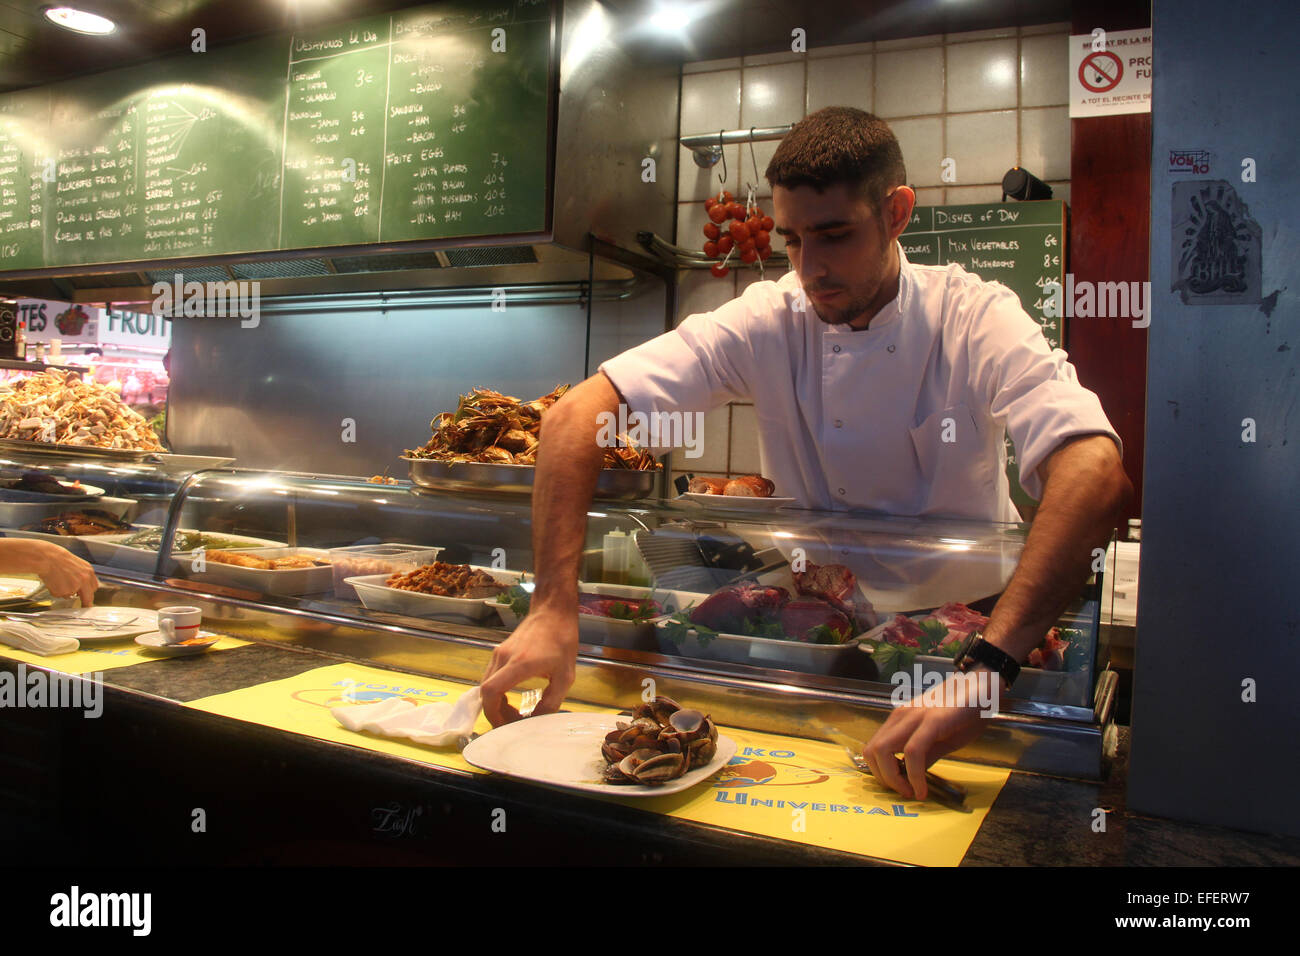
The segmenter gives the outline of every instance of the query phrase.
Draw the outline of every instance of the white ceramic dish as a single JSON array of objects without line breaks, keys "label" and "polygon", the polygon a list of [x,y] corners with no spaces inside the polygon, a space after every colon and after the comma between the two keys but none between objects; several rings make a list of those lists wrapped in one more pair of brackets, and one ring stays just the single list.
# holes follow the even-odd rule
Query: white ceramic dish
[{"label": "white ceramic dish", "polygon": [[[308,568],[294,569],[266,570],[221,563],[208,558],[205,562],[206,571],[198,572],[186,565],[186,573],[191,579],[224,583],[257,591],[267,595],[293,596],[330,591],[332,584],[332,567],[327,563]],[[328,551],[320,549],[279,547],[265,548],[232,549],[235,553],[265,559],[305,556],[328,561]]]},{"label": "white ceramic dish", "polygon": [[[693,592],[660,590],[635,586],[595,583],[579,585],[581,593],[624,599],[634,602],[649,598],[659,602],[665,613],[647,621],[637,623],[616,618],[584,614],[578,616],[580,638],[586,643],[626,648],[651,650],[654,646],[653,631],[656,622],[706,598],[707,594]],[[509,630],[515,630],[520,620],[509,605],[499,603],[496,598],[488,598],[484,602],[499,615],[504,626]]]},{"label": "white ceramic dish", "polygon": [[828,675],[840,654],[855,650],[861,638],[855,638],[843,644],[815,644],[791,640],[780,640],[735,634],[721,633],[711,640],[701,643],[695,630],[690,630],[680,643],[676,643],[667,637],[663,622],[657,622],[655,631],[661,653],[669,655]]},{"label": "white ceramic dish", "polygon": [[43,590],[43,583],[37,577],[3,576],[0,580],[0,605],[7,606],[26,604],[36,592]]},{"label": "white ceramic dish", "polygon": [[[153,573],[159,553],[155,550],[123,545],[123,541],[142,531],[149,530],[151,526],[143,525],[135,532],[109,535],[79,536],[78,540],[84,542],[94,564],[131,570],[143,573]],[[275,548],[284,547],[283,543],[264,539],[232,534],[209,532],[226,541],[248,548]],[[185,561],[189,565],[193,552],[175,552],[162,568],[163,575],[171,575],[176,571],[179,561]],[[195,529],[177,529],[196,534]]]},{"label": "white ceramic dish", "polygon": [[715,756],[707,765],[688,772],[679,778],[656,786],[607,784],[602,779],[607,764],[600,751],[606,735],[616,728],[618,718],[613,715],[584,713],[561,713],[529,718],[499,727],[473,740],[463,751],[464,758],[474,766],[507,776],[566,789],[611,796],[650,797],[674,794],[706,781],[731,760],[737,749],[736,741],[719,734]]},{"label": "white ceramic dish", "polygon": [[[156,632],[158,628],[157,612],[151,609],[95,606],[90,608],[70,608],[53,610],[44,614],[21,619],[45,632],[62,637],[72,637],[83,643],[92,642],[121,641],[151,632]],[[113,628],[97,628],[88,626],[87,621],[102,625],[115,624]]]},{"label": "white ceramic dish", "polygon": [[793,504],[797,499],[789,497],[754,497],[696,493],[686,492],[683,497],[698,504],[717,510],[744,512],[759,512],[776,510]]},{"label": "white ceramic dish", "polygon": [[[385,582],[390,575],[379,574],[346,578],[344,582],[355,589],[361,602],[366,608],[411,616],[458,623],[481,624],[493,613],[482,598],[453,598],[388,587]],[[489,574],[501,585],[508,587],[519,582],[524,573],[476,566],[470,566]]]},{"label": "white ceramic dish", "polygon": [[188,656],[203,653],[211,649],[218,640],[218,635],[211,632],[203,631],[198,632],[202,643],[167,644],[157,630],[136,636],[135,643],[161,655],[173,657]]}]

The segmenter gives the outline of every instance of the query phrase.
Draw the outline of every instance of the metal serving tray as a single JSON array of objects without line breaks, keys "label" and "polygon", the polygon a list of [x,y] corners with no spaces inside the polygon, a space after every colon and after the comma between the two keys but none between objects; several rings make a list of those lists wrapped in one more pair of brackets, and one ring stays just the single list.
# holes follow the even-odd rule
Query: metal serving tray
[{"label": "metal serving tray", "polygon": [[[536,468],[529,465],[471,463],[449,463],[403,456],[401,460],[408,463],[411,482],[418,487],[443,491],[495,492],[504,494],[531,495]],[[653,493],[660,471],[639,471],[620,469],[603,469],[599,474],[595,494],[596,498],[608,500],[636,500],[648,497]]]},{"label": "metal serving tray", "polygon": [[159,453],[148,450],[119,449],[40,442],[17,439],[0,439],[0,449],[16,450],[65,459],[99,458],[114,461],[139,462],[147,457]]}]

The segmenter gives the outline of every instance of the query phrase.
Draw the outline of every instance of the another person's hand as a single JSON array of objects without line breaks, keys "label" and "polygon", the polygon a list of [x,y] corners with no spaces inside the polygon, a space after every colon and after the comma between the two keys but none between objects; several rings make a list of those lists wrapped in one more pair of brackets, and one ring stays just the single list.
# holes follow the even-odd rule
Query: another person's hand
[{"label": "another person's hand", "polygon": [[[867,743],[862,754],[877,779],[908,799],[924,800],[928,796],[925,770],[938,759],[963,747],[977,739],[988,725],[988,719],[981,716],[979,686],[982,681],[986,703],[990,689],[1002,690],[1000,677],[986,669],[976,669],[966,673],[954,673],[943,682],[895,709],[885,723]],[[902,753],[908,776],[901,776],[894,756]],[[946,702],[967,701],[966,705],[954,706]]]},{"label": "another person's hand", "polygon": [[83,607],[93,606],[94,598],[99,583],[91,565],[58,545],[44,541],[31,541],[32,549],[30,571],[37,574],[54,597],[79,596]]},{"label": "another person's hand", "polygon": [[519,719],[521,715],[505,698],[506,693],[530,678],[545,677],[549,684],[533,713],[540,714],[557,712],[574,681],[578,643],[578,624],[576,611],[550,611],[534,608],[520,623],[516,630],[495,650],[481,685],[482,701],[485,714],[494,727]]}]

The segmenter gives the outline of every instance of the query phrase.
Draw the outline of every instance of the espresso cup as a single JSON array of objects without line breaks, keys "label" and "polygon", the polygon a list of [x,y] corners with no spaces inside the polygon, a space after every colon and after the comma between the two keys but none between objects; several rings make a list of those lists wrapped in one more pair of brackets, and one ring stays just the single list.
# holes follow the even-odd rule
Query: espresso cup
[{"label": "espresso cup", "polygon": [[198,636],[201,620],[201,609],[190,606],[174,606],[161,609],[157,612],[159,632],[165,644],[176,644]]}]

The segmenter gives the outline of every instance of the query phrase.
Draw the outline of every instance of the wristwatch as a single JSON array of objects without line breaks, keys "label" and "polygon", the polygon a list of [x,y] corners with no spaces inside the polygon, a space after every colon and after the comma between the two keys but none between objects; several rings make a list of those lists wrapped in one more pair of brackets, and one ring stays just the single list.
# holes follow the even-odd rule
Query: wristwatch
[{"label": "wristwatch", "polygon": [[1009,689],[1020,672],[1020,665],[1013,657],[984,639],[980,631],[976,630],[970,633],[961,645],[954,659],[956,671],[967,672],[977,664],[986,665],[1001,675]]}]

